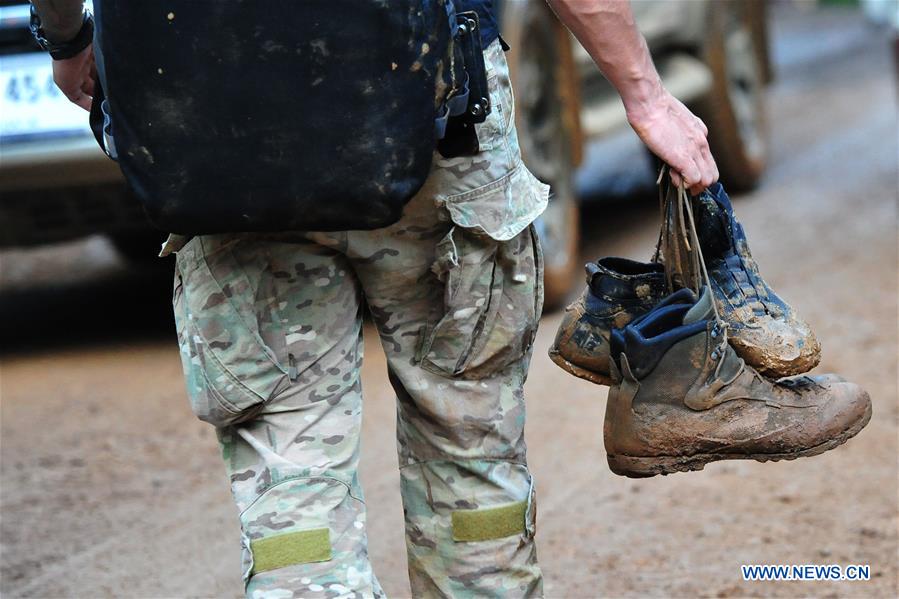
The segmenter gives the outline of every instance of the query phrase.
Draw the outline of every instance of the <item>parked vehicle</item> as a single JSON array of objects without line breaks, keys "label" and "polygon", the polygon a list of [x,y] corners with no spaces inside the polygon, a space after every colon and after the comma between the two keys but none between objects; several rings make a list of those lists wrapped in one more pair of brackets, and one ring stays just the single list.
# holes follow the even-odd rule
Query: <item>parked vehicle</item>
[{"label": "parked vehicle", "polygon": [[[50,61],[35,45],[28,30],[29,5],[21,0],[0,0],[0,247],[35,245],[103,233],[130,259],[152,259],[162,236],[148,225],[137,201],[131,196],[116,165],[99,150],[89,130],[85,113],[67,101],[53,83]],[[624,110],[615,92],[542,0],[497,0],[503,36],[513,48],[507,55],[515,89],[517,120],[522,150],[532,172],[552,186],[551,205],[538,223],[546,255],[546,305],[558,305],[570,288],[579,266],[577,255],[579,213],[572,178],[587,141],[604,137],[626,124]],[[763,171],[767,154],[763,87],[770,80],[764,0],[692,0],[688,2],[641,0],[632,3],[636,19],[648,42],[662,79],[671,92],[694,109],[709,126],[711,146],[728,189],[737,190],[754,187]]]},{"label": "parked vehicle", "polygon": [[117,246],[131,257],[148,259],[154,257],[160,235],[151,229],[137,201],[130,196],[117,166],[98,147],[90,131],[86,112],[70,103],[54,85],[50,60],[35,44],[29,30],[29,3],[20,1],[0,0],[0,247],[25,246],[61,241],[98,233],[110,234]]}]

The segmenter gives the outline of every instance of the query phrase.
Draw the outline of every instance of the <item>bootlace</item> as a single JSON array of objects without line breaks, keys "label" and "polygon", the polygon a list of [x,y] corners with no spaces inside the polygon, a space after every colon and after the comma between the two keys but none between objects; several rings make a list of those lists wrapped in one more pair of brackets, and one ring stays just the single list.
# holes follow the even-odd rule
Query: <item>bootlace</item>
[{"label": "bootlace", "polygon": [[[683,247],[685,248],[692,267],[690,272],[694,279],[691,285],[698,294],[703,283],[707,288],[709,293],[714,293],[699,240],[691,202],[682,179],[678,186],[676,196],[672,202],[670,193],[663,192],[661,184],[670,167],[663,165],[656,183],[659,185],[660,209],[663,220],[670,211],[674,211],[674,217]],[[717,303],[713,295],[711,303],[715,323],[711,333],[713,339],[717,338],[718,342],[710,355],[715,362],[714,378],[719,381],[728,344],[728,323],[721,317],[717,307]],[[668,228],[662,226],[653,260],[658,262],[661,255],[661,247],[666,244],[670,244]],[[745,361],[739,357],[739,366],[734,376],[726,381],[722,381],[722,387],[729,385],[739,377],[745,369]],[[671,268],[665,268],[669,285],[672,285]],[[679,272],[685,272],[680,267]],[[677,259],[681,258],[678,252]]]},{"label": "bootlace", "polygon": [[[689,203],[689,197],[683,184],[679,185],[676,194],[672,194],[672,184],[663,181],[670,168],[666,165],[661,169],[657,182],[662,225],[653,258],[653,262],[662,262],[664,253],[666,281],[670,290],[683,286],[699,291],[702,283],[700,270],[699,257],[693,249],[688,231],[689,227],[695,228],[692,218],[688,227],[688,215],[684,209]],[[673,273],[679,273],[684,280],[675,282]],[[664,223],[672,223],[675,231]]]}]

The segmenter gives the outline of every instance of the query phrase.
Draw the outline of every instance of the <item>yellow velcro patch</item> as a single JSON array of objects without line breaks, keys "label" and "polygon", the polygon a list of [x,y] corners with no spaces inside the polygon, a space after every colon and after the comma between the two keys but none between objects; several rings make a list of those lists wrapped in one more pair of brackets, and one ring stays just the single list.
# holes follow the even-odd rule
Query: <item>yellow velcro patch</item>
[{"label": "yellow velcro patch", "polygon": [[484,541],[525,533],[525,518],[527,507],[527,500],[515,503],[497,507],[471,510],[459,510],[452,513],[453,540],[460,542]]},{"label": "yellow velcro patch", "polygon": [[298,564],[327,561],[331,559],[331,548],[328,528],[320,528],[293,532],[266,537],[250,541],[250,546],[254,561],[253,572],[258,573]]}]

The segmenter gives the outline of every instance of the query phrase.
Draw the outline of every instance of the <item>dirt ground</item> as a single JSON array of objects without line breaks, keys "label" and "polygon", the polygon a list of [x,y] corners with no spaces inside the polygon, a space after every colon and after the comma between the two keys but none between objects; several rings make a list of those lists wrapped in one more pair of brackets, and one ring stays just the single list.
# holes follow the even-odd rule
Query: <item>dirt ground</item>
[{"label": "dirt ground", "polygon": [[[897,596],[897,237],[897,123],[895,89],[886,36],[868,29],[855,13],[778,14],[773,32],[778,81],[770,91],[771,166],[759,191],[736,198],[736,208],[766,279],[812,323],[825,349],[819,372],[835,371],[866,386],[874,401],[874,419],[856,439],[820,457],[780,463],[718,462],[699,472],[635,481],[611,475],[605,463],[601,435],[606,389],[570,377],[545,357],[561,314],[544,316],[527,387],[530,459],[540,498],[538,545],[549,597],[756,596],[891,597]],[[0,336],[2,343],[0,450],[1,595],[8,597],[239,597],[238,524],[211,428],[190,416],[168,308],[171,263],[126,270],[103,239],[98,238],[51,248],[0,253]],[[371,558],[389,596],[408,597],[394,436],[394,400],[375,335],[367,335],[364,377],[366,400],[362,474],[369,510]],[[659,225],[651,190],[646,184],[626,197],[585,206],[583,259],[609,254],[647,258]],[[742,582],[740,564],[870,564],[869,582]],[[593,152],[589,169],[603,171],[602,151]]]}]

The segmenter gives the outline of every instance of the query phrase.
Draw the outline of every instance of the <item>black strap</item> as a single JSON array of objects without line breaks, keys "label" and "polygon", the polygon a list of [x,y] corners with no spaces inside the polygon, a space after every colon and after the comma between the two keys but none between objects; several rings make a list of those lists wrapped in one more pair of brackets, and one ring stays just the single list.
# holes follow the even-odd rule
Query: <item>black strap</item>
[{"label": "black strap", "polygon": [[445,158],[477,154],[480,148],[474,124],[484,122],[491,109],[487,83],[485,60],[481,43],[478,16],[475,11],[456,13],[458,27],[453,46],[452,76],[456,87],[451,94],[435,124],[438,139],[437,150]]}]

